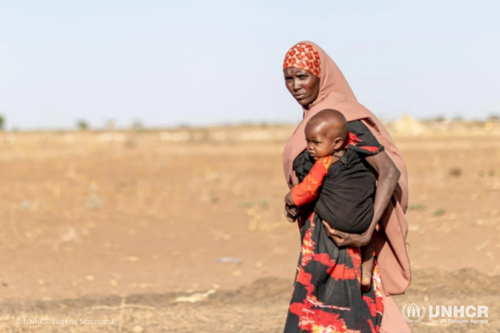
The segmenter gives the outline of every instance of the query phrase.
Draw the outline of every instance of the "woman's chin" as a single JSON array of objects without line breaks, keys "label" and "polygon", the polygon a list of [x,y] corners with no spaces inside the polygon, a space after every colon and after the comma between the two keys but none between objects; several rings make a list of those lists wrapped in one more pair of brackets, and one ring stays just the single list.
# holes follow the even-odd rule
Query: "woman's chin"
[{"label": "woman's chin", "polygon": [[307,109],[308,107],[312,102],[308,101],[310,100],[297,99],[296,100],[302,107]]}]

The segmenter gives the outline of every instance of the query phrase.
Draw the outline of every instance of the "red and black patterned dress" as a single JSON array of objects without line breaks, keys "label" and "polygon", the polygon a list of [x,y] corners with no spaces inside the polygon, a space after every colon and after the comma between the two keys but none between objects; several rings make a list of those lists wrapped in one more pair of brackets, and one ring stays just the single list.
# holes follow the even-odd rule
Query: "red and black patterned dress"
[{"label": "red and black patterned dress", "polygon": [[[334,211],[339,222],[351,213],[342,212],[344,206],[336,202],[333,211],[326,198],[321,204],[318,200],[311,202],[310,211],[299,223],[302,244],[292,296],[284,331],[286,333],[304,332],[325,333],[379,333],[383,310],[383,300],[380,275],[376,259],[374,261],[372,289],[366,293],[361,292],[361,258],[360,247],[338,247],[329,236],[321,221],[326,219]],[[342,175],[346,178],[343,184],[348,185],[349,179],[366,179],[368,188],[373,177],[365,162],[361,161],[364,157],[377,154],[384,149],[364,124],[360,120],[348,123],[351,141],[349,145],[351,164],[327,163],[328,174],[314,172],[306,179],[315,162],[305,150],[294,160],[294,170],[301,182],[311,182],[302,188],[316,188],[324,179],[325,183]],[[355,200],[368,193],[358,186],[360,192],[353,191],[357,186],[349,188],[343,188]],[[297,191],[294,196],[296,200],[302,195]],[[303,200],[305,196],[312,195],[303,193]],[[316,175],[317,179],[312,179]]]}]

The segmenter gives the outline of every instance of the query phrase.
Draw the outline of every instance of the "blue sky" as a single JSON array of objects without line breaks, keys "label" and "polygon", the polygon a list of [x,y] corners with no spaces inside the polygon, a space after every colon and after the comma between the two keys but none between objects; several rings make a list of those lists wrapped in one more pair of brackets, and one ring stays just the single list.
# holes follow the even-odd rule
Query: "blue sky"
[{"label": "blue sky", "polygon": [[360,102],[384,119],[395,119],[406,113],[419,118],[441,115],[477,118],[500,112],[500,42],[500,1],[402,0],[314,1],[193,1],[148,0],[24,1],[0,1],[0,111],[7,119],[8,128],[33,129],[74,128],[77,119],[85,119],[95,128],[102,127],[108,119],[126,127],[136,119],[148,126],[201,125],[246,122],[295,122],[300,120],[301,110],[285,89],[281,68],[284,55],[290,46],[301,40],[311,40],[322,46],[338,64],[351,85]]}]

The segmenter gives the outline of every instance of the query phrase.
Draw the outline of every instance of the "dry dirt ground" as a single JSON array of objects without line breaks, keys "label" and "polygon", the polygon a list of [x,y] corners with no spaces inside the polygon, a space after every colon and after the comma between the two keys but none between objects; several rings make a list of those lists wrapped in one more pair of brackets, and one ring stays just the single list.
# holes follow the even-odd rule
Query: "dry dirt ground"
[{"label": "dry dirt ground", "polygon": [[[281,216],[283,197],[286,192],[280,161],[282,143],[220,145],[176,144],[142,141],[139,136],[134,142],[75,145],[42,142],[27,146],[0,144],[0,305],[0,332],[282,332],[300,245],[296,225],[290,224]],[[412,284],[406,295],[396,298],[400,306],[414,302],[426,305],[489,305],[489,324],[431,324],[428,319],[412,324],[415,332],[500,332],[500,137],[449,138],[402,138],[396,140],[408,164],[410,188],[409,231],[409,252],[414,272]],[[29,320],[75,320],[65,325],[42,322],[29,324]],[[217,263],[220,257],[239,258],[241,263]],[[191,304],[181,297],[190,296],[202,300]]]}]

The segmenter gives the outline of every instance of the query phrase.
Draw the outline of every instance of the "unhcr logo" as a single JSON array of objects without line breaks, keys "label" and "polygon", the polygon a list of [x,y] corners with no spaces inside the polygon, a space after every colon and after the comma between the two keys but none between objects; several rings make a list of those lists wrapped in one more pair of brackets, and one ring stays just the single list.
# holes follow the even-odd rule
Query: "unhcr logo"
[{"label": "unhcr logo", "polygon": [[[488,306],[475,306],[471,305],[467,306],[462,305],[460,306],[442,306],[429,306],[428,316],[430,324],[448,324],[452,323],[457,324],[488,324]],[[421,322],[424,318],[426,314],[426,309],[422,304],[412,303],[409,305],[405,304],[402,308],[402,314],[407,322]],[[469,318],[464,318],[466,316]]]},{"label": "unhcr logo", "polygon": [[425,307],[421,304],[412,303],[408,307],[406,303],[402,309],[402,314],[404,318],[407,322],[418,322],[422,321],[425,316],[426,312]]}]

